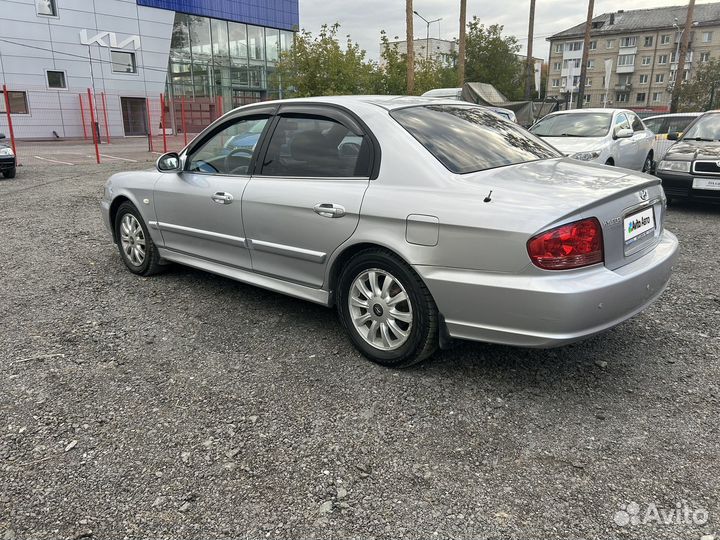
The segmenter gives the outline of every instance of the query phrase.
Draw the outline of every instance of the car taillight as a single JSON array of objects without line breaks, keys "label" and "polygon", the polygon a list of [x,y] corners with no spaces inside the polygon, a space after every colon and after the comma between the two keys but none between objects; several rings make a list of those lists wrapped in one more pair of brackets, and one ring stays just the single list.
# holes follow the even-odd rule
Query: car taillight
[{"label": "car taillight", "polygon": [[528,253],[534,265],[544,269],[555,270],[572,269],[599,263],[604,261],[602,231],[599,221],[595,218],[589,218],[557,227],[542,233],[530,239],[527,244]]}]

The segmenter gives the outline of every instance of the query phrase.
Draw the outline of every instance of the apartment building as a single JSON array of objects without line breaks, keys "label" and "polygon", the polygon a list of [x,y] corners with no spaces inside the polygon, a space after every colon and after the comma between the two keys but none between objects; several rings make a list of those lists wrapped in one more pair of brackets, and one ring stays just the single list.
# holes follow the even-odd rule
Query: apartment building
[{"label": "apartment building", "polygon": [[[592,22],[584,100],[587,107],[612,107],[659,111],[668,111],[677,68],[677,57],[687,15],[687,5],[651,9],[625,10],[599,15]],[[580,76],[585,26],[584,22],[547,38],[551,45],[549,59],[548,96],[565,99],[572,93],[575,101]],[[701,63],[720,56],[720,3],[695,5],[683,78],[691,79]],[[606,85],[606,74],[609,66],[609,85]]]},{"label": "apartment building", "polygon": [[[457,42],[453,40],[447,40],[429,37],[431,38],[413,39],[414,54],[417,59],[422,59],[429,58],[434,60],[447,67],[454,66],[457,53]],[[396,46],[399,54],[407,54],[407,41],[394,41],[390,42],[390,46]]]}]

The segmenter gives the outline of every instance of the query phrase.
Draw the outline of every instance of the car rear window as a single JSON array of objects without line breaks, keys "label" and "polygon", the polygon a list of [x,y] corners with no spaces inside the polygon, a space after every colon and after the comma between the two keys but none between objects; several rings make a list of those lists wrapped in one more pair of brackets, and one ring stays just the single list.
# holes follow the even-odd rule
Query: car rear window
[{"label": "car rear window", "polygon": [[391,112],[391,116],[417,140],[451,172],[461,174],[532,161],[561,157],[559,152],[521,127],[500,118],[495,114],[481,107],[464,105],[426,105],[399,109]]}]

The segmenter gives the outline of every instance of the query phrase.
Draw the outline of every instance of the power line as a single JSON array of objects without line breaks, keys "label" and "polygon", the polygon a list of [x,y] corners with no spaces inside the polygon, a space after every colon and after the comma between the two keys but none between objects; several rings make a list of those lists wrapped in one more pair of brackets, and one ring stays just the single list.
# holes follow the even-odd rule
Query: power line
[{"label": "power line", "polygon": [[[89,60],[88,56],[58,51],[48,48],[40,47],[17,42],[4,38],[0,38],[0,42],[3,42],[27,48],[48,52],[55,54],[63,55],[81,59],[86,62]],[[145,70],[167,73],[167,69],[154,68],[136,64],[136,67]],[[97,59],[93,58],[92,61],[108,64],[113,64],[112,60]]]}]

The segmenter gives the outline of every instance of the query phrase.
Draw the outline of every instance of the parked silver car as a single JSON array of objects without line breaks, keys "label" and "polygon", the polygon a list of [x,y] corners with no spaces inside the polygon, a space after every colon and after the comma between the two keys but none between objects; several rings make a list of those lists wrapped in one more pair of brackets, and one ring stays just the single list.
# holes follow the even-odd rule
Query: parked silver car
[{"label": "parked silver car", "polygon": [[[427,357],[452,337],[531,347],[559,346],[601,332],[634,315],[655,300],[667,284],[677,249],[677,238],[664,229],[665,196],[657,178],[569,159],[520,127],[472,104],[419,98],[346,96],[270,102],[242,107],[218,119],[181,152],[159,157],[156,171],[115,173],[107,183],[102,203],[103,218],[128,270],[141,275],[155,274],[170,260],[335,308],[354,345],[370,359],[387,366],[404,367]],[[227,147],[226,142],[234,137],[247,141],[251,133],[261,133],[253,144]]]},{"label": "parked silver car", "polygon": [[642,120],[632,111],[621,109],[588,108],[553,113],[544,117],[530,128],[531,132],[544,139],[566,155],[582,161],[589,161],[647,172],[652,170],[655,157],[653,151],[654,133],[645,127]]}]

